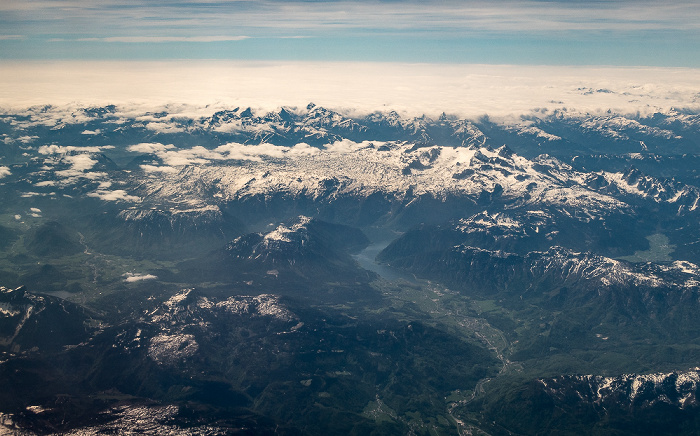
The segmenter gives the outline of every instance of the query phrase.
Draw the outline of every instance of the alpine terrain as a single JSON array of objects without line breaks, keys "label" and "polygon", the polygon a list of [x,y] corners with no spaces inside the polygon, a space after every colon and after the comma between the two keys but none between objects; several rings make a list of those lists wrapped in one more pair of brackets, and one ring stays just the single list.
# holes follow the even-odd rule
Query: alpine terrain
[{"label": "alpine terrain", "polygon": [[391,111],[368,113],[310,105],[267,112],[250,108],[137,110],[123,106],[40,106],[0,111],[0,434],[24,435],[170,434],[175,435],[275,434],[292,435],[370,435],[699,434],[700,425],[700,112],[676,109],[634,115],[605,111],[544,110],[515,119],[408,116]]}]

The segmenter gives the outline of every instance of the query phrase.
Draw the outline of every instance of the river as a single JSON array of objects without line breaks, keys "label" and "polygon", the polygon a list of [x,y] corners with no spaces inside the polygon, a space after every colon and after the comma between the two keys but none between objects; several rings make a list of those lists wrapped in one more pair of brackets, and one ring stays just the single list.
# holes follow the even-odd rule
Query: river
[{"label": "river", "polygon": [[376,273],[386,280],[392,281],[403,280],[413,283],[417,282],[415,278],[412,274],[396,268],[381,264],[376,262],[376,256],[393,241],[389,239],[377,242],[374,242],[357,254],[352,256],[362,268]]}]

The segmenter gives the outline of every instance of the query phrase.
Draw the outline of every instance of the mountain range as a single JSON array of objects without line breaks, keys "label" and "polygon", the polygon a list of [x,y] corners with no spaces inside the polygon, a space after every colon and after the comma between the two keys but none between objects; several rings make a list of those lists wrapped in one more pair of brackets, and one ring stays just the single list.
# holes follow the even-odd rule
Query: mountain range
[{"label": "mountain range", "polygon": [[147,113],[119,106],[80,108],[48,106],[3,111],[0,117],[0,287],[0,429],[17,434],[95,434],[110,432],[193,434],[579,434],[585,431],[601,434],[695,434],[700,426],[696,413],[700,274],[699,164],[700,114],[682,108],[652,115],[537,111],[517,119],[405,117],[396,112],[357,114],[311,105],[262,113],[246,107],[197,112],[175,107]]}]

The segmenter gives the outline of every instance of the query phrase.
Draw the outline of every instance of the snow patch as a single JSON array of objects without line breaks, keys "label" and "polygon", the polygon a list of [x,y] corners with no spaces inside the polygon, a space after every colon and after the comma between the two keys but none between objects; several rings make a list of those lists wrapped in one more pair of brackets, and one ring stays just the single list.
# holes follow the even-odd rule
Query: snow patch
[{"label": "snow patch", "polygon": [[199,350],[199,345],[196,341],[194,336],[190,334],[176,334],[170,335],[164,333],[151,338],[148,350],[148,356],[156,362],[160,364],[167,364],[172,365],[180,362],[185,359],[194,355]]}]

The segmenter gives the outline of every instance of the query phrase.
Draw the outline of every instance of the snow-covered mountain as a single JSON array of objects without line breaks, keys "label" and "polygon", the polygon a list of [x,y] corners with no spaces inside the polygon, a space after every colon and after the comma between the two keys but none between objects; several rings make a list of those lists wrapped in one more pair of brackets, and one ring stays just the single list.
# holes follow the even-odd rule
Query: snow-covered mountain
[{"label": "snow-covered mountain", "polygon": [[[648,119],[630,119],[617,114],[604,117],[557,113],[520,126],[487,124],[481,127],[493,134],[491,139],[472,121],[443,116],[436,120],[425,117],[405,119],[395,112],[375,113],[358,120],[311,103],[306,109],[283,108],[276,112],[256,114],[251,109],[219,111],[208,117],[190,119],[165,112],[129,118],[115,108],[64,113],[58,108],[31,110],[21,115],[5,115],[11,134],[5,133],[5,142],[23,151],[25,159],[17,158],[16,153],[7,152],[25,163],[7,167],[9,180],[17,184],[25,196],[77,195],[150,207],[168,203],[183,209],[209,207],[254,197],[285,196],[327,202],[346,196],[365,198],[374,195],[388,197],[389,202],[401,202],[425,195],[442,200],[450,196],[469,197],[472,201],[519,200],[519,204],[546,204],[569,209],[569,213],[600,215],[607,210],[625,207],[624,194],[644,195],[693,210],[698,188],[627,171],[621,173],[581,171],[553,157],[525,157],[517,152],[523,147],[527,156],[532,152],[516,138],[527,132],[546,137],[545,129],[574,127],[591,135],[610,136],[607,132],[633,130],[644,137],[679,139],[682,135],[652,127],[664,120],[673,127],[677,113],[662,114]],[[73,144],[37,141],[34,129],[75,129]],[[577,136],[559,135],[563,141],[554,154],[583,152]],[[135,136],[142,140],[123,147],[112,145]],[[131,162],[120,172],[114,160],[124,161],[128,155]],[[684,115],[685,125],[694,123],[696,118]],[[617,141],[635,142],[616,133]],[[516,137],[507,135],[516,128]]]},{"label": "snow-covered mountain", "polygon": [[612,376],[586,375],[566,375],[549,378],[540,378],[521,386],[508,404],[509,412],[505,412],[503,405],[487,405],[491,417],[496,419],[484,427],[494,434],[520,433],[528,434],[545,427],[549,433],[630,434],[691,434],[695,432],[694,420],[698,412],[698,400],[700,375],[695,367],[689,370]]},{"label": "snow-covered mountain", "polygon": [[698,391],[700,387],[700,368],[687,371],[677,371],[666,373],[644,374],[629,374],[613,377],[596,376],[592,375],[566,376],[539,380],[547,394],[560,401],[575,395],[579,397],[581,402],[608,407],[639,409],[651,408],[658,403],[663,403],[682,409],[686,409],[698,407]]},{"label": "snow-covered mountain", "polygon": [[540,433],[600,431],[641,434],[647,425],[692,434],[697,430],[697,370],[685,371],[700,359],[696,342],[700,331],[700,173],[700,115],[687,109],[649,115],[540,109],[513,119],[406,116],[397,112],[365,113],[310,105],[263,112],[249,108],[197,108],[171,105],[156,111],[116,106],[82,109],[46,106],[0,113],[0,283],[0,406],[0,430],[71,434],[159,429],[176,434],[276,433],[285,434],[395,434]]}]

